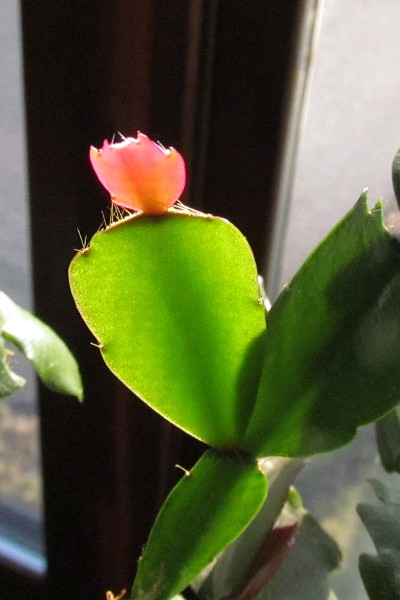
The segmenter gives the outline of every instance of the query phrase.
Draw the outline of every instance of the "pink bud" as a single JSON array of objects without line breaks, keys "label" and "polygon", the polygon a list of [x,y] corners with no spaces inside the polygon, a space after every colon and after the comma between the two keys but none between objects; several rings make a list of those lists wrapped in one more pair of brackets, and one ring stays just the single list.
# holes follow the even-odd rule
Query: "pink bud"
[{"label": "pink bud", "polygon": [[110,143],[105,139],[102,149],[90,148],[90,159],[93,167],[100,181],[109,192],[114,203],[128,209],[135,209],[151,215],[163,214],[178,200],[185,186],[186,174],[184,161],[181,155],[173,148],[166,149],[151,140],[139,131],[136,138],[129,137],[118,143]]}]

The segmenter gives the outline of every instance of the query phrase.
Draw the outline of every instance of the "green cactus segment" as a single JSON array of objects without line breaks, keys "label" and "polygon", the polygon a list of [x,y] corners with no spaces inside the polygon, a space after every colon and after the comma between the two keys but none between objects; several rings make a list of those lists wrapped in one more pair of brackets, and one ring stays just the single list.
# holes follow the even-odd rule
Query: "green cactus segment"
[{"label": "green cactus segment", "polygon": [[310,256],[280,296],[269,313],[264,365],[256,405],[246,436],[247,449],[257,456],[300,456],[330,450],[345,444],[354,436],[357,427],[381,417],[400,402],[400,243],[388,233],[383,224],[380,203],[369,212],[365,192],[356,205],[332,231]]},{"label": "green cactus segment", "polygon": [[238,536],[251,521],[260,509],[267,493],[267,484],[266,479],[254,461],[242,455],[220,453],[209,449],[203,456],[190,473],[184,476],[170,494],[163,506],[154,525],[142,558],[139,563],[138,571],[131,595],[131,600],[166,600],[183,590],[215,557],[218,553]]},{"label": "green cactus segment", "polygon": [[223,448],[240,448],[240,441],[252,410],[261,370],[263,336],[265,332],[265,309],[259,299],[256,268],[252,253],[243,235],[230,224],[222,219],[179,212],[171,212],[162,217],[134,216],[96,234],[87,250],[77,255],[70,266],[70,284],[78,308],[99,343],[103,358],[111,370],[133,391],[159,413],[183,429],[214,447]]},{"label": "green cactus segment", "polygon": [[[4,341],[11,342],[32,364],[42,382],[50,389],[59,393],[70,395],[82,400],[83,393],[82,384],[77,363],[66,345],[53,330],[37,318],[16,304],[2,292],[0,292],[0,334]],[[11,377],[19,388],[25,381],[11,373]],[[3,360],[0,377],[3,378],[6,364]]]}]

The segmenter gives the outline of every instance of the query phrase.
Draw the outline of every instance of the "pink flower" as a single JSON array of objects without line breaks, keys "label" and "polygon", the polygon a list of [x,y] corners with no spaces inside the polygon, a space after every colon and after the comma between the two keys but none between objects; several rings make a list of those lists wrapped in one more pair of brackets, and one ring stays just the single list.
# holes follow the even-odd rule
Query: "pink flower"
[{"label": "pink flower", "polygon": [[138,210],[151,215],[163,214],[178,200],[185,186],[186,175],[184,159],[174,148],[167,149],[149,139],[146,135],[138,132],[137,138],[128,137],[117,143],[110,143],[105,139],[102,149],[90,148],[90,157],[91,163],[100,181],[109,192],[114,203],[125,208]]}]

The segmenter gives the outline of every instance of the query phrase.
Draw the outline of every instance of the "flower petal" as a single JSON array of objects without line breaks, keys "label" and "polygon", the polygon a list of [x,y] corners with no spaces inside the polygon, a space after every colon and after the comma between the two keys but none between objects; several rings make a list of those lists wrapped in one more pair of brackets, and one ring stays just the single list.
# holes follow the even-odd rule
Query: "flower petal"
[{"label": "flower petal", "polygon": [[165,213],[179,198],[184,188],[186,177],[185,164],[181,155],[173,148],[166,149],[151,140],[145,135],[139,132],[136,138],[128,137],[117,143],[110,143],[105,139],[102,149],[90,148],[90,159],[93,167],[100,181],[109,192],[114,203],[125,208],[139,210],[152,215]]}]

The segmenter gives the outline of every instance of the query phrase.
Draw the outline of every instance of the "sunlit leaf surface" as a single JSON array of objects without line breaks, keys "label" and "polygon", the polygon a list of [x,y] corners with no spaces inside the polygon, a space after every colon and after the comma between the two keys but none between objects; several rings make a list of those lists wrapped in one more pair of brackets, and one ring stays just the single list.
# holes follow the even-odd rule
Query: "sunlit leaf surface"
[{"label": "sunlit leaf surface", "polygon": [[79,310],[97,339],[104,359],[112,371],[140,397],[157,411],[188,432],[215,447],[223,448],[238,447],[252,410],[261,369],[263,335],[265,331],[265,308],[260,300],[254,258],[245,239],[236,228],[222,219],[179,212],[171,212],[162,217],[135,216],[96,234],[87,250],[77,256],[70,266],[70,284]]}]

